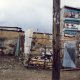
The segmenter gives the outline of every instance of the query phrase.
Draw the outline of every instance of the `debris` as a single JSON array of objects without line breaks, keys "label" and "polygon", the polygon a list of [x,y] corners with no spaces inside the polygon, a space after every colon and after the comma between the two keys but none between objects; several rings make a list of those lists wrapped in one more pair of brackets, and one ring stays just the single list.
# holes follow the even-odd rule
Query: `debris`
[{"label": "debris", "polygon": [[[3,49],[4,54],[14,54],[14,52],[16,47],[17,39],[13,38],[14,39],[8,39],[4,41],[4,47],[7,49]],[[12,47],[13,46],[15,47]]]}]

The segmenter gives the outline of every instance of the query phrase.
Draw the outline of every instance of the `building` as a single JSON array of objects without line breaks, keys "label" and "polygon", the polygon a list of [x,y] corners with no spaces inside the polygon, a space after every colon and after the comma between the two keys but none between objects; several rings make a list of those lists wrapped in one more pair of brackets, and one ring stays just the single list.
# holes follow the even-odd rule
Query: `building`
[{"label": "building", "polygon": [[[43,34],[45,33],[33,32],[33,30],[27,30],[27,33],[26,31],[24,31],[20,30],[22,29],[18,27],[2,27],[1,25],[0,30],[0,56],[1,54],[4,55],[2,54],[7,55],[14,55],[20,57],[18,58],[24,61],[21,61],[25,64],[27,61],[25,60],[27,60],[29,56],[26,57],[25,51],[33,56],[34,56],[35,59],[36,56],[40,56],[45,59],[44,57],[47,56],[45,57],[49,58],[48,60],[50,61],[51,59],[50,58],[52,57],[52,34],[47,33]],[[43,60],[43,64],[44,66],[44,62]],[[25,32],[26,32],[26,36],[25,33]],[[30,36],[31,35],[33,36]],[[46,55],[45,54],[46,52]],[[52,66],[52,63],[51,64]]]},{"label": "building", "polygon": [[64,48],[61,52],[63,55],[63,64],[61,64],[65,67],[80,68],[80,67],[79,63],[80,65],[79,59],[80,51],[79,47],[80,41],[80,8],[78,8],[67,6],[65,6],[61,9],[60,14],[60,31],[62,35],[61,39],[62,37],[62,40],[64,40],[62,45]]},{"label": "building", "polygon": [[22,28],[16,27],[12,27],[0,26],[0,39],[3,38],[7,38],[5,39],[9,38],[7,39],[12,38],[17,38],[19,34],[20,34],[24,35],[24,31],[22,31]]},{"label": "building", "polygon": [[[16,27],[12,27],[0,26],[0,54],[14,54],[14,53],[16,49],[18,38],[19,34],[20,36],[20,45],[22,48],[21,49],[24,53],[24,47],[25,35],[25,31],[22,31],[22,28]],[[42,39],[37,39],[35,42],[36,45],[39,46],[37,45],[41,45],[43,44],[42,43],[47,45],[51,45],[52,44],[52,40]],[[41,33],[37,32],[39,33],[33,32],[31,33],[33,33],[33,37],[35,37],[35,36],[40,38],[44,38],[44,33]],[[45,38],[49,38],[52,39],[52,34],[46,33],[45,34]],[[32,41],[34,40],[33,38]],[[29,34],[28,32],[27,34]],[[36,43],[36,41],[37,41],[37,42]],[[40,44],[40,43],[41,43],[41,44]]]},{"label": "building", "polygon": [[61,9],[60,16],[60,22],[61,30],[61,34],[63,34],[65,36],[74,37],[77,32],[80,36],[80,8],[71,7],[67,6],[65,6]]}]

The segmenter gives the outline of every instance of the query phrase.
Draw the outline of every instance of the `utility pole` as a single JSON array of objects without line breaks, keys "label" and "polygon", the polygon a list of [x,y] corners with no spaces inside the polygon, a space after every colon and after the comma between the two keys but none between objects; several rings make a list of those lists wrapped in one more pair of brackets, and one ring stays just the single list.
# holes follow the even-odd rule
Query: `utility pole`
[{"label": "utility pole", "polygon": [[60,80],[60,0],[53,0],[53,42],[52,40],[53,46],[53,66],[52,69],[53,67],[52,72],[52,80]]}]

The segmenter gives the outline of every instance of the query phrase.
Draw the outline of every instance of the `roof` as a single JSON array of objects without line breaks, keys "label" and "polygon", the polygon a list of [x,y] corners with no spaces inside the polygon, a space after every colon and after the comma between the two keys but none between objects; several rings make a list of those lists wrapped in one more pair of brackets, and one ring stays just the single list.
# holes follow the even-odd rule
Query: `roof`
[{"label": "roof", "polygon": [[10,27],[4,26],[0,26],[0,28],[12,28],[21,29],[23,28],[17,27]]},{"label": "roof", "polygon": [[0,31],[7,31],[18,32],[25,32],[21,30],[17,31],[19,30],[12,30],[0,29]]},{"label": "roof", "polygon": [[63,6],[63,8],[67,8],[76,10],[80,11],[80,8],[76,7],[66,6],[67,5]]},{"label": "roof", "polygon": [[[32,32],[35,34],[43,34],[45,33],[37,32]],[[46,33],[44,34],[53,35],[50,33]]]}]

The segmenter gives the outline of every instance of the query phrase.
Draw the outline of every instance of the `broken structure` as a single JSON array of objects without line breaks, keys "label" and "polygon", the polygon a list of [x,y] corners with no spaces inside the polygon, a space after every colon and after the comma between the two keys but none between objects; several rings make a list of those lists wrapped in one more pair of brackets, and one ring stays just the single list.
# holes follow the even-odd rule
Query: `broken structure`
[{"label": "broken structure", "polygon": [[0,26],[0,54],[14,54],[16,49],[17,42],[18,38],[19,33],[21,36],[25,34],[24,33],[21,29],[22,28],[14,27],[8,27]]},{"label": "broken structure", "polygon": [[25,66],[30,67],[32,66],[44,68],[48,67],[48,64],[51,64],[50,66],[52,67],[52,62],[50,62],[52,55],[52,40],[51,42],[52,38],[52,34],[50,34],[44,33],[46,34],[42,33],[36,33],[32,31],[34,30],[26,30],[25,33],[25,53],[24,51],[25,55],[25,59],[24,62]]}]

